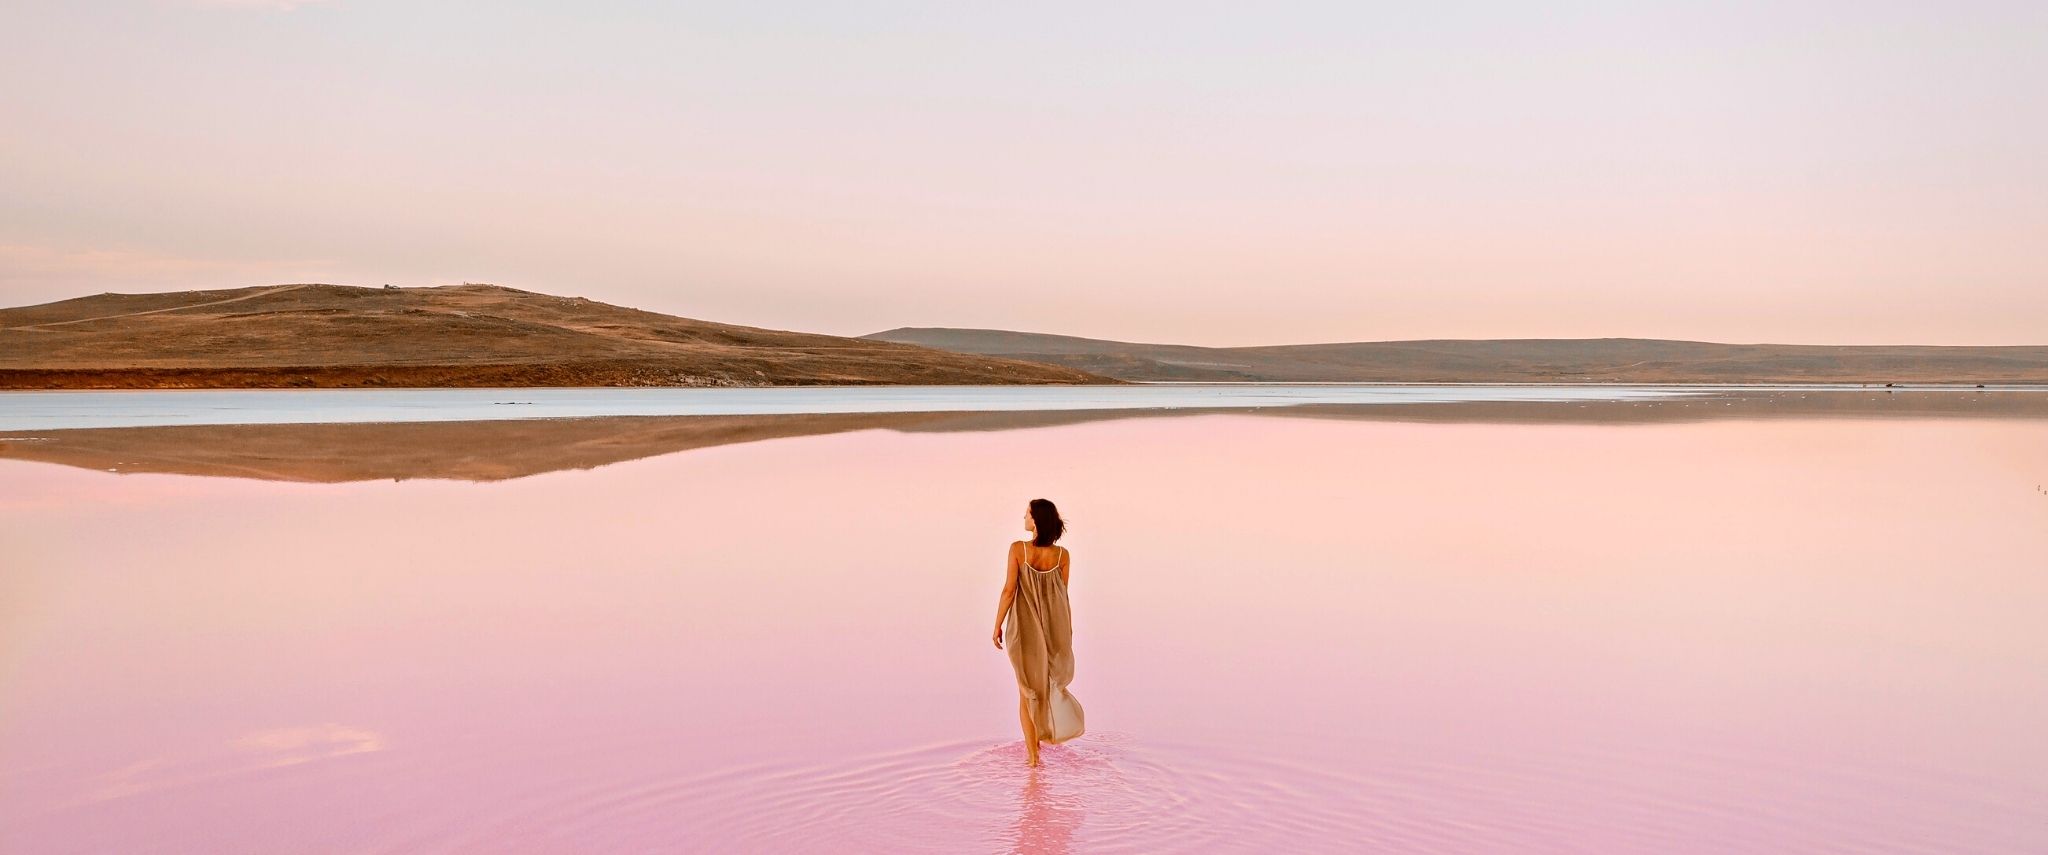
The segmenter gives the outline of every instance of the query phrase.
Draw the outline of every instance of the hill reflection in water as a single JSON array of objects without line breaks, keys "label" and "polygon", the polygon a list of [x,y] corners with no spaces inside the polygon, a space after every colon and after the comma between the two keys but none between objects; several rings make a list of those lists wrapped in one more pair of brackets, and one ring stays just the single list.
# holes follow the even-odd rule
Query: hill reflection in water
[{"label": "hill reflection in water", "polygon": [[918,432],[995,431],[1136,418],[1170,418],[1229,413],[1294,418],[1408,422],[1507,424],[1655,424],[1737,419],[1838,418],[2048,418],[2048,393],[2016,391],[1887,393],[1882,391],[1736,392],[1694,398],[1656,401],[1483,402],[1120,410],[790,414],[727,416],[664,416],[440,422],[188,426],[0,432],[0,459],[37,461],[117,473],[157,473],[327,483],[375,480],[439,479],[489,482],[604,465],[729,444],[865,430]]}]

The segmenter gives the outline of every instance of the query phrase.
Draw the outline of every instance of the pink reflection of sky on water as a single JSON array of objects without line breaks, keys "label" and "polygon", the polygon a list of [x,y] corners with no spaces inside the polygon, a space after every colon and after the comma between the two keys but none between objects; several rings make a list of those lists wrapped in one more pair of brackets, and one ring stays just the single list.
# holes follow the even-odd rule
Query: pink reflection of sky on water
[{"label": "pink reflection of sky on water", "polygon": [[[728,446],[496,484],[425,482],[312,485],[85,472],[40,464],[0,463],[0,773],[0,850],[9,851],[1085,851],[2040,851],[2048,846],[2048,572],[2048,424],[2023,422],[1746,422],[1626,427],[1401,424],[1215,415],[1001,432],[914,434],[874,431]],[[986,641],[1005,547],[1026,498],[1057,500],[1073,526],[1077,680],[1091,734],[1047,751],[1047,770],[1023,771],[1008,661]]]}]

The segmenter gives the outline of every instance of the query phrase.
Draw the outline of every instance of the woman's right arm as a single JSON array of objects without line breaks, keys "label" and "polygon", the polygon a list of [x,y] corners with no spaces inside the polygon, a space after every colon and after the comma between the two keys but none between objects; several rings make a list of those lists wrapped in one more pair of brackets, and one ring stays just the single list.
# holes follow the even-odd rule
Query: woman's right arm
[{"label": "woman's right arm", "polygon": [[1003,644],[1003,628],[1006,616],[1014,601],[1016,592],[1017,578],[1016,568],[1018,552],[1017,544],[1013,543],[1005,559],[1005,581],[1000,595],[996,612],[992,640],[996,648],[1001,649]]}]

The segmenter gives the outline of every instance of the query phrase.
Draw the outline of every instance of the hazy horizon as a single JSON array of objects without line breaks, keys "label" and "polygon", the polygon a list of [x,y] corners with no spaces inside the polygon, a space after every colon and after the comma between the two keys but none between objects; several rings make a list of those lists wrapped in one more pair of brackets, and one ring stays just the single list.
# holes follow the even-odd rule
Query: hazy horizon
[{"label": "hazy horizon", "polygon": [[0,72],[19,84],[0,93],[0,304],[19,306],[94,294],[313,282],[414,286],[480,281],[731,324],[856,336],[905,326],[1001,329],[1133,342],[1225,346],[1430,339],[1617,337],[1784,344],[2039,345],[2048,304],[2048,64],[2048,7],[2019,3],[1573,4],[1534,9],[1499,3],[1367,6],[1292,2],[1250,14],[1164,4],[1007,8],[890,4],[547,7],[537,4],[401,4],[371,0],[133,0],[0,9]]}]

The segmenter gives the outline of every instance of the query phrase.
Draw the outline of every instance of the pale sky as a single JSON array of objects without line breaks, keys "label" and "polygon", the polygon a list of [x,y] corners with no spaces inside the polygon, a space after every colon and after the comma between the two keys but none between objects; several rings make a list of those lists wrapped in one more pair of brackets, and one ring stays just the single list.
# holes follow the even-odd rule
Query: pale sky
[{"label": "pale sky", "polygon": [[338,0],[0,0],[0,304],[19,305],[88,294],[305,282],[418,285],[489,282],[731,323],[855,336],[897,326],[989,327],[1139,341],[1240,345],[1418,338],[1643,336],[1742,342],[2048,344],[2048,2],[1367,3],[561,3]]}]

